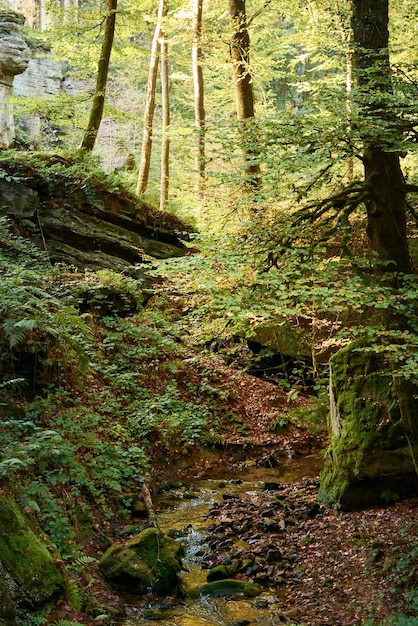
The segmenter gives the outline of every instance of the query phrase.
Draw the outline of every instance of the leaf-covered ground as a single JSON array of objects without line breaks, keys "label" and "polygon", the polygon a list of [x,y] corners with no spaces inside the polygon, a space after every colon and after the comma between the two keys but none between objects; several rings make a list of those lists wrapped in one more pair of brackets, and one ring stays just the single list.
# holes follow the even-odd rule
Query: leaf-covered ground
[{"label": "leaf-covered ground", "polygon": [[[283,599],[277,611],[277,623],[323,626],[418,624],[405,594],[417,581],[417,565],[418,500],[410,500],[386,507],[359,512],[339,512],[323,508],[317,501],[318,477],[309,477],[295,483],[283,484],[245,496],[234,496],[234,485],[225,482],[222,502],[214,505],[208,519],[208,539],[211,545],[202,557],[202,565],[207,568],[220,563],[248,559],[252,560],[252,565],[238,575],[271,589]],[[289,404],[286,395],[274,385],[245,374],[240,375],[217,361],[216,365],[219,383],[236,384],[237,395],[233,401],[234,409],[241,419],[231,423],[223,445],[208,454],[195,452],[187,459],[168,458],[158,469],[153,487],[200,475],[219,477],[228,466],[228,473],[241,472],[249,464],[263,464],[280,469],[280,464],[290,457],[312,455],[318,460],[320,448],[325,444],[323,429],[313,433],[289,420],[289,414],[312,413],[310,400],[301,396]],[[123,611],[122,602],[98,575],[95,565],[86,565],[92,576],[89,593],[97,601]],[[105,523],[105,527],[98,530],[98,538],[85,547],[93,555],[100,551],[101,533],[115,537],[134,530],[131,524],[122,528],[119,521]],[[75,616],[63,602],[53,617],[77,618],[85,624],[95,624],[87,615]],[[208,368],[216,364],[211,358],[206,363]]]}]

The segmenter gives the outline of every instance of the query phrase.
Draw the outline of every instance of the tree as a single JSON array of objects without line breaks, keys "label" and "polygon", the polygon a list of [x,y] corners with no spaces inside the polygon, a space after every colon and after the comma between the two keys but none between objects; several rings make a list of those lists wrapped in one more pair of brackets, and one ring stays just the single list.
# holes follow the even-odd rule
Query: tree
[{"label": "tree", "polygon": [[196,139],[196,160],[197,182],[196,187],[198,199],[202,198],[202,188],[205,178],[206,165],[205,148],[205,117],[204,94],[204,84],[202,64],[202,50],[201,45],[202,23],[202,10],[203,0],[194,0],[193,5],[193,34],[192,57],[193,84],[194,86],[194,108]]},{"label": "tree", "polygon": [[[402,121],[397,113],[385,108],[385,96],[393,92],[389,54],[389,5],[388,0],[353,0],[352,26],[354,43],[354,63],[362,115],[375,127],[382,121],[387,129],[386,136],[374,138],[366,135],[363,156],[365,187],[369,190],[366,201],[367,221],[367,233],[371,246],[390,273],[390,280],[394,290],[401,284],[404,276],[415,273],[408,246],[406,211],[406,185],[400,162],[399,153],[387,133],[402,134]],[[395,382],[401,413],[415,465],[418,474],[418,385],[397,375]],[[398,312],[388,309],[385,313],[385,323],[389,329],[410,332],[410,321]]]},{"label": "tree", "polygon": [[165,0],[160,0],[156,24],[152,40],[150,61],[144,114],[143,133],[143,137],[137,186],[136,191],[139,196],[143,197],[147,188],[150,168],[150,163],[152,147],[152,129],[155,106],[155,94],[160,53],[160,37],[162,21],[166,8]]},{"label": "tree", "polygon": [[246,173],[250,187],[255,188],[259,186],[260,168],[258,160],[258,151],[255,144],[254,127],[251,123],[255,116],[253,87],[250,66],[250,39],[247,24],[246,5],[245,0],[228,0],[229,15],[233,29],[230,42],[230,54],[233,67],[235,95],[236,100],[237,118],[241,126],[242,139],[247,162]]},{"label": "tree", "polygon": [[[161,70],[162,109],[162,136],[161,159],[160,203],[160,209],[163,210],[166,205],[168,197],[169,177],[169,162],[170,140],[169,136],[170,116],[169,89],[168,54],[168,47],[166,38],[164,33],[161,29],[160,43],[161,61],[160,60]],[[163,9],[162,19],[166,16],[166,5]]]},{"label": "tree", "polygon": [[105,20],[105,31],[98,66],[95,91],[89,119],[85,133],[81,145],[81,149],[89,152],[93,151],[103,114],[106,90],[110,59],[113,43],[115,27],[117,6],[117,0],[107,0],[107,12]]},{"label": "tree", "polygon": [[[393,141],[389,134],[399,129],[399,119],[396,114],[386,109],[387,95],[392,92],[391,73],[388,48],[389,41],[388,26],[388,0],[353,0],[352,27],[354,44],[353,57],[357,88],[357,97],[365,127],[363,157],[365,187],[369,190],[366,202],[367,218],[367,233],[371,246],[377,253],[380,259],[390,263],[390,269],[395,275],[399,273],[413,273],[413,268],[408,248],[406,228],[406,193],[405,182],[400,163],[399,153],[392,146]],[[378,133],[371,137],[368,128],[376,130],[381,124],[388,129],[385,137]]]}]

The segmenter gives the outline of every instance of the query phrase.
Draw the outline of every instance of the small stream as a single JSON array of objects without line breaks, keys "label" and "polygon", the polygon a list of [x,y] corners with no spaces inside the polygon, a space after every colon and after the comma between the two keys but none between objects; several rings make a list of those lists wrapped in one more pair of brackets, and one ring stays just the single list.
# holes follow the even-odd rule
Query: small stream
[{"label": "small stream", "polygon": [[183,562],[188,571],[181,572],[181,576],[186,593],[185,599],[170,606],[170,599],[155,598],[146,609],[130,604],[127,608],[127,617],[123,622],[123,626],[153,626],[157,623],[161,626],[242,626],[252,624],[259,626],[277,626],[277,615],[285,605],[285,596],[266,591],[255,598],[205,597],[199,595],[199,587],[206,583],[207,570],[200,568],[200,552],[205,548],[206,530],[211,521],[206,518],[210,507],[214,502],[221,500],[224,493],[234,493],[244,498],[260,491],[260,485],[264,482],[290,483],[305,477],[317,476],[322,462],[316,457],[306,457],[290,461],[284,465],[270,469],[261,467],[246,468],[241,474],[219,478],[198,478],[182,483],[181,487],[165,492],[156,503],[159,527],[186,544],[187,554]]}]

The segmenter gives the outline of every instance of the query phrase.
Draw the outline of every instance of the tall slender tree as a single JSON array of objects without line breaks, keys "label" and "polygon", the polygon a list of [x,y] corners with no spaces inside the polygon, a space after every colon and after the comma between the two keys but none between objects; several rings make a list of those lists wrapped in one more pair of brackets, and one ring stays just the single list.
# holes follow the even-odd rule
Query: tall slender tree
[{"label": "tall slender tree", "polygon": [[147,188],[149,175],[152,146],[152,130],[155,107],[155,95],[159,61],[160,57],[160,37],[162,21],[165,10],[166,4],[165,0],[160,0],[157,17],[157,21],[155,26],[151,48],[151,52],[147,88],[146,102],[144,114],[143,133],[138,179],[136,191],[139,196],[143,197]]},{"label": "tall slender tree", "polygon": [[107,0],[107,11],[105,21],[105,31],[99,60],[96,80],[96,84],[90,116],[80,149],[91,152],[93,150],[102,118],[104,106],[110,59],[113,43],[115,28],[117,5],[117,0]]},{"label": "tall slender tree", "polygon": [[[170,139],[169,135],[170,119],[169,84],[168,55],[168,45],[165,33],[161,29],[160,42],[160,46],[161,58],[160,62],[161,70],[162,109],[162,135],[161,158],[160,204],[160,209],[163,210],[167,203],[168,198],[169,180],[170,150]],[[166,16],[167,8],[165,5],[163,9],[162,19]]]},{"label": "tall slender tree", "polygon": [[232,33],[230,43],[230,54],[233,67],[237,117],[241,125],[241,130],[244,152],[247,160],[246,171],[247,178],[251,188],[258,188],[260,177],[260,169],[253,122],[255,114],[253,85],[250,67],[250,39],[247,25],[246,0],[228,0],[229,13],[232,26]]},{"label": "tall slender tree", "polygon": [[197,181],[196,188],[198,199],[202,199],[203,188],[205,177],[206,167],[205,144],[205,116],[204,93],[204,81],[202,63],[202,49],[201,45],[202,25],[203,0],[193,0],[193,34],[192,57],[192,62],[194,93],[194,108],[196,139],[196,161]]}]

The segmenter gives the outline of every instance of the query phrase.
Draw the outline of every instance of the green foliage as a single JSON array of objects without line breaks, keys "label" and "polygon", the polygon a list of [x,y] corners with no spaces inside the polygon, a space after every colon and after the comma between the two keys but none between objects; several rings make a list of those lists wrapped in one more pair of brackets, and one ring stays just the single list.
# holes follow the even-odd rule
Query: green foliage
[{"label": "green foliage", "polygon": [[[113,516],[113,509],[129,507],[131,497],[140,483],[149,478],[152,462],[164,460],[167,453],[183,454],[192,447],[217,440],[220,417],[229,413],[222,406],[226,394],[212,385],[211,372],[188,360],[190,356],[172,335],[174,326],[158,313],[143,312],[132,318],[121,319],[110,309],[108,317],[79,313],[80,293],[88,287],[95,305],[101,306],[100,289],[106,287],[139,301],[141,297],[137,282],[110,271],[81,275],[62,267],[51,268],[47,258],[28,243],[9,234],[7,222],[2,219],[0,264],[4,270],[0,279],[2,335],[9,348],[3,357],[4,379],[0,391],[4,399],[0,436],[0,475],[4,484],[11,488],[26,514],[35,516],[67,562],[75,563],[78,555],[78,540],[91,530],[94,510],[98,510],[104,518]],[[19,394],[22,377],[7,375],[8,364],[18,367],[20,354],[34,354],[52,373],[47,385],[34,390],[27,401]],[[36,384],[43,382],[36,374]]]}]

